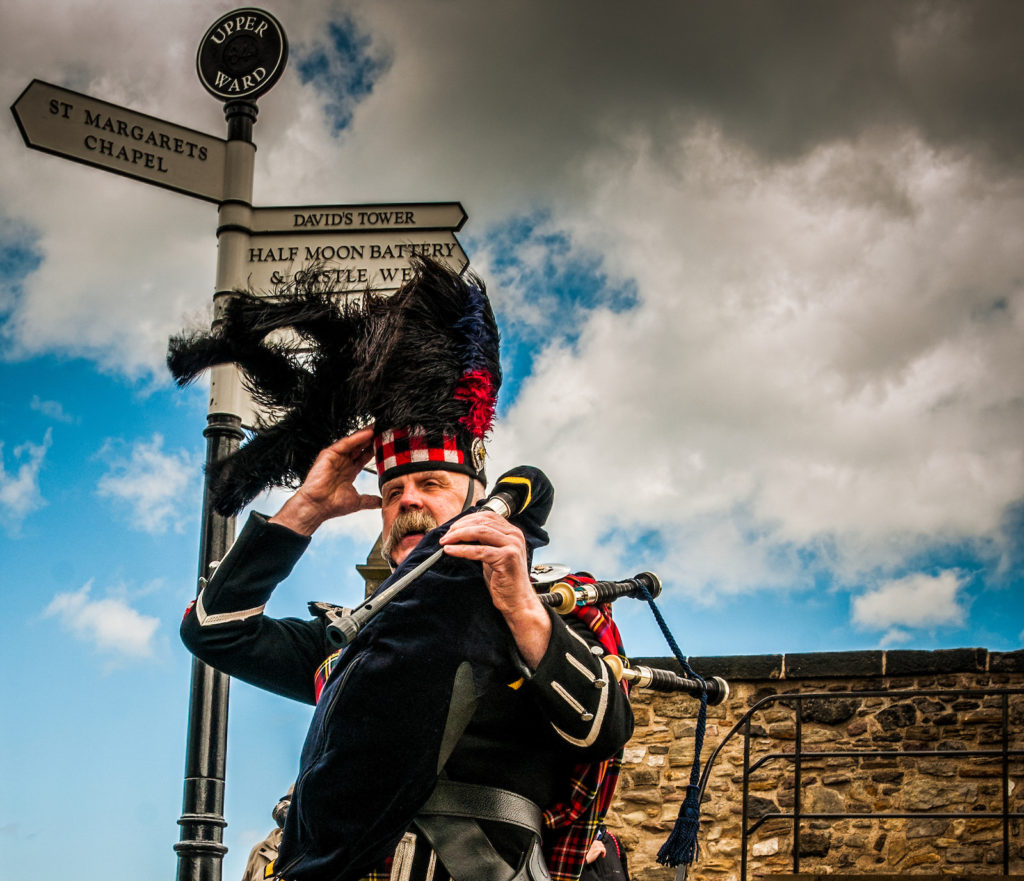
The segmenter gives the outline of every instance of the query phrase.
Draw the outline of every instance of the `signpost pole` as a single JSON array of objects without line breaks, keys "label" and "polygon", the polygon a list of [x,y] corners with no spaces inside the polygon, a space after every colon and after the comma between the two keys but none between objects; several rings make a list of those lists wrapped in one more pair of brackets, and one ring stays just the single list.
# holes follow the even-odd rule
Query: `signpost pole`
[{"label": "signpost pole", "polygon": [[[278,22],[269,14],[254,8],[242,8],[223,15],[206,31],[197,54],[197,72],[204,87],[223,103],[227,126],[222,191],[218,214],[218,247],[213,324],[216,329],[234,292],[247,287],[246,269],[251,225],[255,151],[253,128],[258,111],[255,99],[269,89],[281,75],[287,56],[287,40]],[[220,881],[226,847],[223,843],[229,677],[193,658],[180,838],[174,848],[178,855],[177,881]],[[212,370],[206,436],[208,466],[235,451],[243,438],[242,423],[248,412],[235,366],[221,365]],[[204,487],[199,563],[200,588],[229,548],[235,537],[235,518],[222,516],[213,510],[208,477]]]},{"label": "signpost pole", "polygon": [[[222,842],[224,821],[224,787],[226,760],[229,677],[193,657],[189,711],[180,841],[173,847],[178,854],[177,881],[221,881],[222,861],[227,849]],[[224,177],[225,197],[219,209],[217,278],[214,299],[214,326],[219,322],[232,292],[245,286],[245,260],[251,215],[255,146],[251,136],[258,109],[253,101],[241,100],[225,104],[228,135]],[[208,466],[236,450],[242,438],[242,394],[235,367],[228,365],[214,369],[205,436],[207,440],[206,462]],[[207,579],[216,563],[222,559],[235,537],[235,518],[222,516],[212,509],[208,481],[204,489],[198,577]]]}]

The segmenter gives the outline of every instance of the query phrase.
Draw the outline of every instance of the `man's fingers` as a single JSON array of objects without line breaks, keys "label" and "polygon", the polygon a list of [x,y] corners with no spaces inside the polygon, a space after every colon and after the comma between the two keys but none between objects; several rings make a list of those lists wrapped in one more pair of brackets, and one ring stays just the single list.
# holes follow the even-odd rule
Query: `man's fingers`
[{"label": "man's fingers", "polygon": [[360,503],[360,510],[380,509],[382,506],[382,501],[381,497],[373,495],[360,495],[359,501]]},{"label": "man's fingers", "polygon": [[443,551],[450,556],[454,556],[472,560],[484,561],[486,556],[490,554],[492,549],[485,546],[474,544],[451,544],[444,546]]},{"label": "man's fingers", "polygon": [[511,541],[525,545],[520,529],[492,512],[468,515],[456,522],[440,540],[441,544],[473,542],[490,543]]},{"label": "man's fingers", "polygon": [[447,554],[473,560],[477,560],[502,569],[521,560],[525,565],[525,542],[515,541],[515,537],[483,529],[462,531],[450,539],[451,531],[441,538],[442,548]]},{"label": "man's fingers", "polygon": [[362,465],[373,456],[373,428],[364,428],[338,440],[325,449],[327,451],[357,461]]}]

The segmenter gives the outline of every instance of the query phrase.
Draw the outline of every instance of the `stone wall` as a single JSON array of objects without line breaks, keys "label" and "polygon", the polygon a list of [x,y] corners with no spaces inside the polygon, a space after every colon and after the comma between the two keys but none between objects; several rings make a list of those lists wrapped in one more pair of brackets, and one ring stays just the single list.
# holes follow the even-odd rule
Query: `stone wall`
[{"label": "stone wall", "polygon": [[[799,797],[801,813],[855,813],[849,820],[804,818],[799,824],[799,872],[809,873],[882,874],[1003,874],[1003,821],[977,815],[1003,812],[1003,699],[991,690],[1010,689],[1005,708],[1008,750],[1024,750],[1024,652],[997,653],[976,648],[941,651],[881,651],[688,659],[698,673],[726,678],[732,693],[723,705],[709,708],[703,762],[749,709],[772,695],[822,693],[825,697],[803,701],[798,724],[796,701],[772,698],[750,718],[750,764],[771,753],[794,752],[799,723],[802,751],[895,750],[896,756],[803,757],[798,791],[793,760],[771,759],[750,776],[747,798],[748,826],[770,813],[792,813]],[[633,881],[669,881],[676,871],[657,865],[656,854],[673,827],[688,782],[693,755],[697,702],[688,696],[635,690],[632,699],[638,727],[626,749],[619,787],[607,823],[628,850]],[[743,736],[733,736],[715,760],[701,811],[700,857],[687,876],[694,881],[737,881],[741,876],[741,827],[743,807]],[[768,818],[748,837],[746,878],[793,872],[794,820]],[[1008,758],[1008,812],[1024,813],[1024,754]],[[1009,873],[1024,873],[1024,819],[1010,821]],[[672,658],[639,658],[634,663],[679,670]],[[977,749],[1001,751],[998,756],[970,757],[955,753]],[[981,689],[989,694],[953,695],[955,689]],[[883,818],[882,813],[917,814],[909,818]]]}]

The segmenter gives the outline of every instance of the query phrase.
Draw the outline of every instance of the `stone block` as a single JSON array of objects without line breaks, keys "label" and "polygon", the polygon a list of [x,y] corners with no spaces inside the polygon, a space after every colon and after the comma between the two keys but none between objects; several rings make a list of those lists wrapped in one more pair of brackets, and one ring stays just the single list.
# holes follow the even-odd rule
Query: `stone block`
[{"label": "stone block", "polygon": [[875,719],[883,731],[890,732],[902,728],[906,728],[915,724],[917,720],[917,709],[912,703],[901,703],[884,708],[875,714]]},{"label": "stone block", "polygon": [[794,718],[792,710],[779,706],[769,706],[761,711],[761,717],[765,723],[773,723],[785,721],[792,722]]},{"label": "stone block", "polygon": [[950,760],[934,759],[922,759],[917,766],[920,773],[927,776],[943,778],[950,778],[956,775],[957,770],[955,766]]},{"label": "stone block", "polygon": [[826,832],[806,832],[800,836],[799,845],[799,855],[802,857],[809,857],[813,856],[822,857],[828,854],[831,847],[831,836]]},{"label": "stone block", "polygon": [[1019,650],[1008,652],[989,652],[989,671],[996,673],[1024,673],[1024,650]]},{"label": "stone block", "polygon": [[640,767],[635,770],[630,772],[625,775],[628,783],[633,787],[657,786],[659,780],[659,776],[657,772],[649,768]]},{"label": "stone block", "polygon": [[779,852],[780,848],[778,838],[771,838],[766,840],[754,842],[751,851],[753,856],[758,857],[770,856]]},{"label": "stone block", "polygon": [[720,676],[727,681],[774,680],[781,678],[783,667],[783,655],[778,654],[701,657],[688,658],[688,663],[703,676]]},{"label": "stone block", "polygon": [[925,715],[944,712],[947,706],[944,703],[932,697],[919,697],[912,701],[921,713]]},{"label": "stone block", "polygon": [[990,724],[1001,725],[1002,719],[1002,715],[1001,710],[994,708],[983,708],[976,711],[965,713],[963,717],[963,724],[977,725],[984,724]]},{"label": "stone block", "polygon": [[903,788],[903,802],[906,809],[912,811],[923,810],[925,811],[947,806],[962,809],[977,802],[978,788],[976,784],[952,784],[945,781],[941,782],[928,778],[921,777],[910,780]]},{"label": "stone block", "polygon": [[[669,729],[673,739],[687,739],[692,740],[695,734],[696,728],[695,722],[688,720],[683,721],[682,720],[672,723]],[[710,736],[713,737],[706,729],[705,733],[706,737]]]},{"label": "stone block", "polygon": [[947,849],[945,853],[945,858],[947,862],[954,864],[981,863],[984,857],[984,852],[983,848],[974,846],[954,846]]},{"label": "stone block", "polygon": [[837,732],[828,728],[823,728],[816,726],[806,726],[805,724],[801,734],[801,739],[804,744],[812,745],[835,744],[839,738],[837,736]]},{"label": "stone block", "polygon": [[923,865],[934,865],[942,862],[942,857],[930,850],[925,850],[908,854],[904,859],[902,863],[901,868],[905,869]]},{"label": "stone block", "polygon": [[905,772],[898,770],[879,770],[873,772],[870,776],[872,780],[878,783],[900,783],[903,781]]},{"label": "stone block", "polygon": [[858,737],[866,732],[868,727],[867,722],[863,719],[856,719],[847,726],[846,730],[847,736],[853,738]]},{"label": "stone block", "polygon": [[935,741],[938,735],[936,729],[930,726],[919,724],[908,727],[904,733],[904,738],[910,742],[917,742],[917,749],[932,749]]},{"label": "stone block", "polygon": [[883,651],[866,651],[803,653],[786,654],[785,659],[785,678],[789,680],[796,679],[853,677],[860,678],[884,675],[884,655]]},{"label": "stone block", "polygon": [[[988,661],[988,651],[982,648],[961,648],[963,649],[921,650],[891,650],[886,653],[886,676],[913,676],[984,672]],[[925,687],[922,682],[919,687]]]},{"label": "stone block", "polygon": [[714,849],[715,856],[723,857],[738,857],[740,853],[740,841],[737,839],[727,839],[719,842]]},{"label": "stone block", "polygon": [[836,725],[847,721],[855,715],[860,706],[859,702],[855,700],[835,698],[823,698],[819,699],[812,699],[802,702],[802,719],[806,722],[815,722],[828,725]]},{"label": "stone block", "polygon": [[795,740],[796,734],[796,728],[795,723],[789,721],[772,725],[768,729],[769,737],[779,740],[785,740],[790,741]]},{"label": "stone block", "polygon": [[758,819],[768,814],[779,812],[779,808],[773,800],[755,796],[748,796],[747,801],[747,813],[749,818]]},{"label": "stone block", "polygon": [[899,838],[893,837],[887,841],[887,846],[885,849],[885,853],[888,863],[893,866],[899,865],[900,861],[903,859],[909,850],[907,842],[904,838]]},{"label": "stone block", "polygon": [[991,865],[1002,863],[1002,847],[994,847],[985,850],[984,860],[986,864]]},{"label": "stone block", "polygon": [[1002,776],[1002,770],[1000,765],[990,764],[984,764],[972,764],[960,766],[958,770],[959,776],[965,778],[998,778]]},{"label": "stone block", "polygon": [[642,745],[637,746],[628,746],[624,749],[623,756],[623,764],[635,764],[641,762],[646,754],[646,747]]},{"label": "stone block", "polygon": [[806,810],[811,813],[838,813],[844,811],[844,802],[842,796],[834,790],[825,788],[821,786],[808,787],[805,800],[807,805]]},{"label": "stone block", "polygon": [[628,804],[633,805],[661,804],[663,800],[662,795],[657,788],[650,787],[645,788],[633,789],[625,793],[621,793],[623,801]]},{"label": "stone block", "polygon": [[943,819],[911,819],[907,821],[906,832],[906,837],[908,840],[919,839],[934,839],[943,834],[950,824],[950,821]]},{"label": "stone block", "polygon": [[981,704],[978,700],[962,698],[963,699],[956,700],[952,705],[952,709],[955,711],[960,712],[979,709]]}]

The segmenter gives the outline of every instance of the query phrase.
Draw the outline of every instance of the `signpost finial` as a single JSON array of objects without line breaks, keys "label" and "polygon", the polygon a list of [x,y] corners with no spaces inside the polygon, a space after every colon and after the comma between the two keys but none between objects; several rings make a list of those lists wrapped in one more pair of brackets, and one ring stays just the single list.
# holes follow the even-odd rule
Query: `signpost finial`
[{"label": "signpost finial", "polygon": [[240,99],[252,101],[267,91],[276,83],[284,69],[288,53],[287,38],[279,22],[267,12],[254,8],[241,8],[221,16],[207,31],[200,43],[197,55],[197,72],[202,85],[215,97],[227,102],[236,101]]}]

